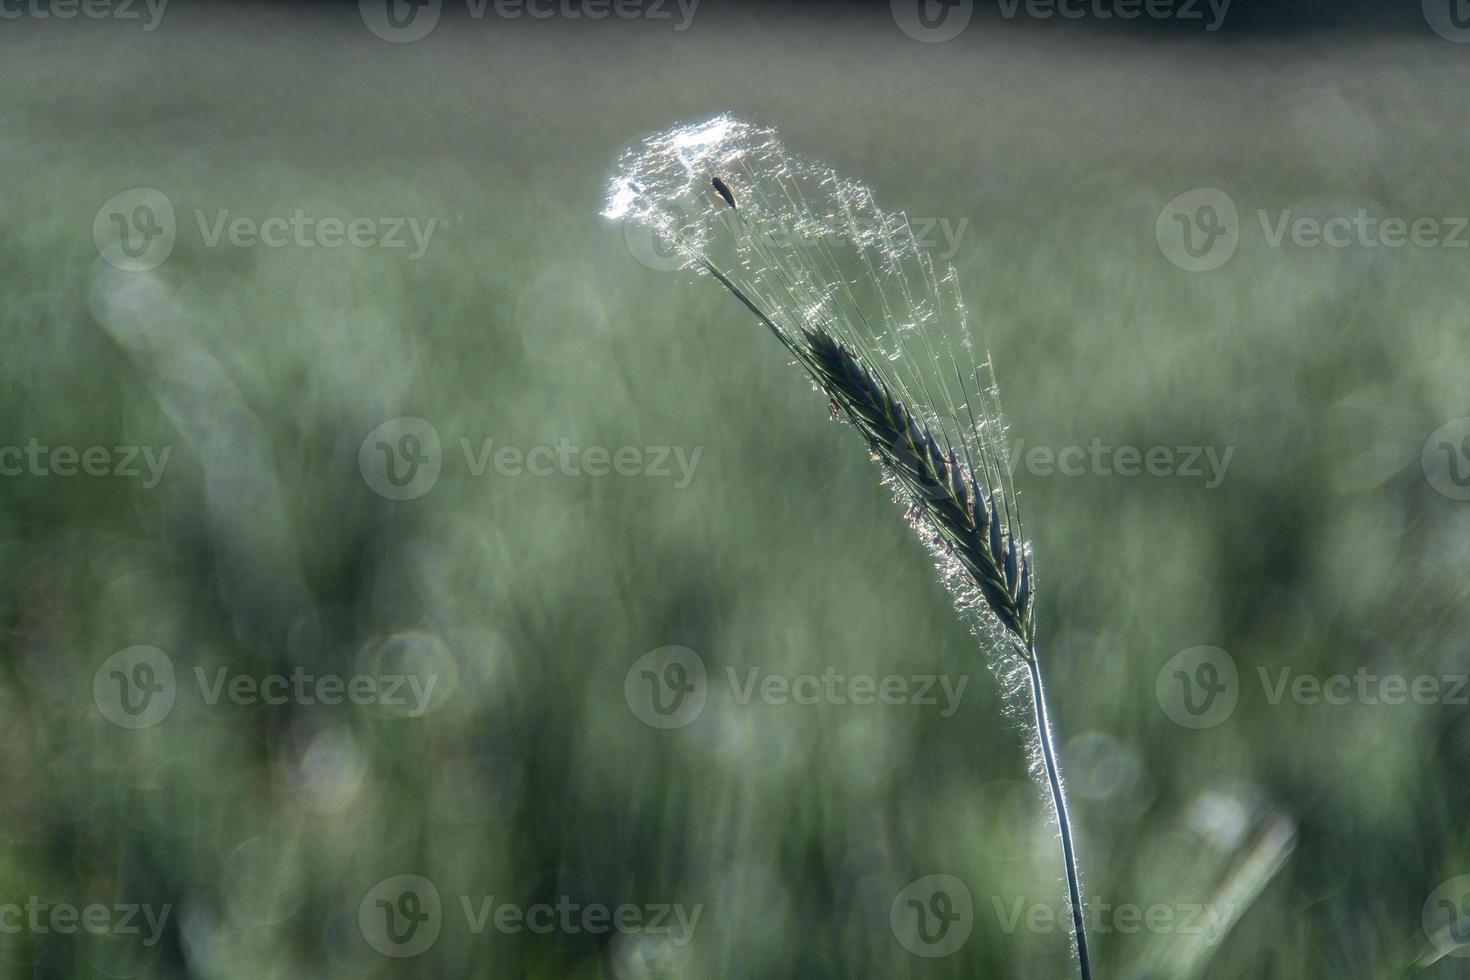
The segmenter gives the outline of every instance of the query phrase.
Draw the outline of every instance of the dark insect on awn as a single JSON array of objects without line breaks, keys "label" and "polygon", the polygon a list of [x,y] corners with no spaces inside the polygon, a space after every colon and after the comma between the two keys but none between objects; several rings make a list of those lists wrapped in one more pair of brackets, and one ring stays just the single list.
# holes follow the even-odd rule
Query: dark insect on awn
[{"label": "dark insect on awn", "polygon": [[723,179],[718,176],[712,177],[712,184],[715,189],[732,209],[736,209],[736,202],[732,191]]}]

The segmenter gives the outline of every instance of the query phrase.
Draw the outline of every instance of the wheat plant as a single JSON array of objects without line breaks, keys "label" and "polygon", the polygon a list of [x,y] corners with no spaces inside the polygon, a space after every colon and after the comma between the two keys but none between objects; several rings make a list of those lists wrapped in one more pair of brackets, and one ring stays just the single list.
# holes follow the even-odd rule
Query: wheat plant
[{"label": "wheat plant", "polygon": [[612,183],[604,216],[625,220],[651,256],[662,248],[673,264],[709,276],[725,287],[770,331],[828,400],[832,415],[858,430],[909,521],[931,553],[942,581],[988,656],[1012,704],[1033,720],[1032,770],[1049,792],[1062,846],[1076,954],[1083,980],[1091,977],[1078,864],[1037,652],[1033,562],[1010,473],[1004,422],[989,356],[978,357],[954,271],[904,213],[877,208],[870,189],[820,163],[790,154],[773,131],[725,115],[661,132],[626,151]]}]

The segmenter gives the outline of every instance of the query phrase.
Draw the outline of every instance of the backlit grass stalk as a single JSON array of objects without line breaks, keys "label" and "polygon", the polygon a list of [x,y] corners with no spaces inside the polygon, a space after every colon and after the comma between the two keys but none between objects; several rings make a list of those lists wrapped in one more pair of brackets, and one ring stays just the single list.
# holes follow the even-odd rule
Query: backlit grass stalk
[{"label": "backlit grass stalk", "polygon": [[1006,455],[1004,421],[989,364],[976,363],[954,271],[931,258],[902,214],[878,210],[868,189],[817,163],[790,156],[773,132],[724,117],[662,133],[629,151],[611,190],[606,214],[627,219],[671,248],[680,264],[715,278],[765,325],[864,440],[940,569],[941,578],[982,642],[998,653],[994,666],[1013,691],[1029,698],[1035,725],[1036,770],[1048,787],[1061,838],[1075,943],[1083,980],[1091,979],[1078,865],[1035,643],[1035,578]]}]

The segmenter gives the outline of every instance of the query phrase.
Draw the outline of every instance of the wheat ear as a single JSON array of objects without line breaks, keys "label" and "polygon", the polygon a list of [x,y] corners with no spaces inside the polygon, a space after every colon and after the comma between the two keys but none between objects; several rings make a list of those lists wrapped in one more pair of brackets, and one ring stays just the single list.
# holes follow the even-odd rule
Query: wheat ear
[{"label": "wheat ear", "polygon": [[821,330],[808,330],[804,333],[810,355],[809,371],[864,435],[871,451],[909,488],[910,499],[923,502],[927,515],[981,590],[992,612],[1013,638],[1014,650],[1026,661],[1038,735],[1063,846],[1075,940],[1083,980],[1090,980],[1091,973],[1074,846],[1054,748],[1041,674],[1034,647],[1034,601],[1029,557],[1018,539],[1019,527],[1001,529],[1006,519],[992,494],[988,506],[972,474],[967,473],[951,450],[946,457],[933,438],[851,352]]},{"label": "wheat ear", "polygon": [[[1009,481],[1004,426],[992,372],[988,385],[976,368],[955,273],[927,254],[902,213],[877,210],[869,190],[822,165],[789,155],[773,131],[722,116],[659,134],[625,154],[621,173],[613,182],[605,215],[627,220],[671,243],[680,264],[715,278],[771,331],[845,419],[860,432],[932,554],[946,586],[979,635],[1024,666],[1036,731],[1037,754],[1060,830],[1075,944],[1082,980],[1091,980],[1079,871],[1035,644],[1035,580],[1015,489]],[[850,248],[842,257],[827,242],[834,234]]]},{"label": "wheat ear", "polygon": [[[873,455],[896,477],[972,578],[991,611],[1011,637],[1012,648],[1026,665],[1040,750],[1062,843],[1074,937],[1082,980],[1092,980],[1077,860],[1034,641],[1034,595],[1029,558],[1019,536],[1019,522],[1011,523],[993,494],[983,494],[974,478],[952,452],[942,452],[933,437],[851,351],[821,329],[805,329],[798,342],[786,345],[815,381],[863,435]],[[722,274],[711,269],[712,274],[753,310],[749,299]]]}]

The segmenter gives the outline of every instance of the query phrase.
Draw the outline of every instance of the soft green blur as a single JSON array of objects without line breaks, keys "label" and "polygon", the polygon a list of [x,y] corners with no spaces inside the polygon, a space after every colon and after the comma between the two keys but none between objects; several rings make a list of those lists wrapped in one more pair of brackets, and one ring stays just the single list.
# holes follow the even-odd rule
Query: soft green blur
[{"label": "soft green blur", "polygon": [[[911,41],[881,8],[845,19],[732,11],[709,0],[686,32],[666,22],[447,23],[422,42],[390,45],[367,32],[354,10],[172,8],[154,32],[115,22],[13,20],[0,25],[0,445],[170,449],[161,479],[23,472],[0,478],[0,977],[1066,977],[1071,971],[1056,830],[1028,769],[1026,734],[862,450],[750,317],[714,284],[646,267],[598,210],[619,150],[645,132],[726,109],[781,129],[788,144],[871,184],[883,205],[966,225],[955,260],[1022,448],[1017,473],[1040,572],[1040,639],[1089,897],[1098,977],[1385,977],[1436,958],[1421,915],[1437,886],[1469,871],[1466,691],[1468,512],[1420,456],[1432,431],[1469,412],[1463,248],[1269,247],[1255,214],[1466,215],[1465,52],[1431,33],[1233,41],[978,25],[946,45]],[[300,210],[314,217],[440,219],[421,259],[408,248],[207,245],[220,211],[259,220]],[[207,696],[219,672],[435,678],[426,710]],[[1221,269],[1191,274],[1166,260],[1154,232],[1165,203],[1193,187],[1221,187],[1240,209],[1240,249]],[[126,272],[101,259],[91,231],[104,202],[135,186],[158,189],[176,210],[177,243],[161,266]],[[936,676],[964,687],[957,703],[783,703],[741,689],[755,675]],[[1056,474],[1026,452],[1105,446],[1233,449],[1224,478]],[[959,951],[930,959],[905,949],[889,920],[904,887],[934,873],[963,881],[974,907]],[[374,428],[402,415],[427,419],[442,442],[438,482],[416,499],[388,500],[373,487]],[[1165,708],[1175,654],[1202,645],[1226,650],[1239,670],[1234,713],[1203,729],[1177,724]],[[476,917],[503,904],[699,909],[692,932],[499,927]],[[109,656],[139,644],[167,653],[177,698],[163,721],[134,731],[108,720]],[[369,940],[379,882],[407,873],[434,883],[439,938],[417,958],[385,957]],[[706,704],[685,726],[661,731],[635,713],[645,653],[688,647],[707,668]],[[1275,698],[1283,668],[1296,675],[1434,676],[1456,705]],[[32,897],[47,906],[136,903],[170,912],[157,935],[18,926]],[[514,474],[493,453],[560,445],[640,449],[640,475]],[[647,447],[678,447],[693,472],[648,475]],[[1465,977],[1467,960],[1448,955],[1421,975]]]}]

